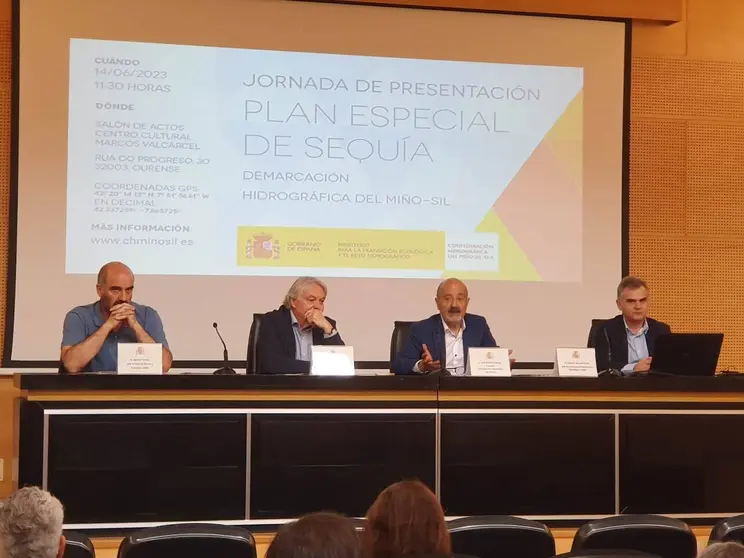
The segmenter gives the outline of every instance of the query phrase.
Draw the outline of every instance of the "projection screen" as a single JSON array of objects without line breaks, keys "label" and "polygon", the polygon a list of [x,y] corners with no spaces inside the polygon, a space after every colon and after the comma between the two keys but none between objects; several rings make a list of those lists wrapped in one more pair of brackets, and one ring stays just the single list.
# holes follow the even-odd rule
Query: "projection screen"
[{"label": "projection screen", "polygon": [[220,358],[222,351],[211,324],[218,321],[234,360],[244,359],[252,314],[277,308],[295,276],[321,277],[329,287],[326,309],[361,362],[387,361],[393,320],[420,320],[436,312],[433,297],[443,277],[460,277],[469,285],[471,312],[486,316],[497,341],[522,362],[552,362],[556,346],[584,346],[591,319],[614,315],[614,290],[623,273],[623,201],[627,195],[627,22],[275,0],[23,0],[19,2],[15,247],[14,286],[9,306],[6,366],[58,359],[64,314],[74,306],[95,301],[95,274],[104,262],[121,259],[136,272],[135,300],[158,309],[176,360],[189,367]]}]

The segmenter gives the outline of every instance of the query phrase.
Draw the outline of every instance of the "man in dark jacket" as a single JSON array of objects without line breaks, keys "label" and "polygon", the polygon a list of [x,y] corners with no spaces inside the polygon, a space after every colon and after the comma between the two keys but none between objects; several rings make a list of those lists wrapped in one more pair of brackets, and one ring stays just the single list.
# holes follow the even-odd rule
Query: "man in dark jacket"
[{"label": "man in dark jacket", "polygon": [[265,314],[262,318],[256,349],[259,374],[309,374],[311,366],[311,346],[316,345],[344,345],[334,320],[324,315],[324,306],[327,294],[327,286],[321,281],[313,277],[300,277],[293,284],[286,295],[281,307]]},{"label": "man in dark jacket", "polygon": [[395,374],[424,374],[440,370],[446,370],[453,375],[465,375],[467,370],[468,348],[473,347],[498,347],[484,316],[467,313],[469,299],[467,287],[462,281],[452,278],[444,281],[439,285],[435,300],[439,313],[411,325],[408,338],[393,362],[392,369]]},{"label": "man in dark jacket", "polygon": [[595,334],[594,341],[598,370],[616,369],[627,375],[634,373],[645,374],[650,370],[656,341],[660,335],[672,332],[668,325],[648,317],[648,306],[649,290],[645,281],[635,277],[626,277],[620,283],[617,290],[617,306],[621,314],[603,324]]}]

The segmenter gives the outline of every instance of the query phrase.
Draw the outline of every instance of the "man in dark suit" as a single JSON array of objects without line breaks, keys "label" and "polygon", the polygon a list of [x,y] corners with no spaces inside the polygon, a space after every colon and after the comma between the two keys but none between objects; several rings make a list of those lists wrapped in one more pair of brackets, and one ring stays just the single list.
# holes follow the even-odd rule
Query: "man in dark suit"
[{"label": "man in dark suit", "polygon": [[466,371],[468,347],[498,347],[495,340],[484,317],[466,312],[469,301],[467,288],[463,282],[452,277],[439,284],[435,300],[439,313],[411,325],[408,338],[393,362],[392,369],[395,374],[424,374],[435,371],[445,369],[454,375],[464,375]]},{"label": "man in dark suit", "polygon": [[648,373],[651,368],[656,340],[660,335],[670,333],[671,329],[668,325],[648,317],[648,304],[649,290],[645,281],[635,277],[626,277],[620,283],[617,290],[617,306],[621,314],[607,321],[595,334],[594,341],[598,370],[614,369],[621,371],[624,375]]},{"label": "man in dark suit", "polygon": [[327,286],[321,281],[312,277],[301,277],[296,280],[290,288],[280,308],[265,314],[262,319],[256,348],[258,369],[258,374],[309,374],[311,366],[311,346],[316,345],[345,345],[336,328],[336,321],[323,315],[327,291]]}]

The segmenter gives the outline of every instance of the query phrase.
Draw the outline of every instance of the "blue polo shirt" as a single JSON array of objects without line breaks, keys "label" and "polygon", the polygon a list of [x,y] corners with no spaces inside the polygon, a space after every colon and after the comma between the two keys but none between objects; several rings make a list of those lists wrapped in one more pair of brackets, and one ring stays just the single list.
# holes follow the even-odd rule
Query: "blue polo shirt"
[{"label": "blue polo shirt", "polygon": [[[75,346],[89,337],[101,327],[105,321],[99,301],[88,305],[78,306],[67,313],[63,326],[63,336],[61,346]],[[115,373],[117,368],[118,343],[137,343],[135,332],[124,323],[117,331],[113,331],[108,335],[99,352],[83,370],[85,372],[110,372]],[[130,302],[135,310],[135,316],[138,322],[153,339],[157,343],[161,343],[163,347],[168,348],[162,321],[157,312],[151,307]]]}]

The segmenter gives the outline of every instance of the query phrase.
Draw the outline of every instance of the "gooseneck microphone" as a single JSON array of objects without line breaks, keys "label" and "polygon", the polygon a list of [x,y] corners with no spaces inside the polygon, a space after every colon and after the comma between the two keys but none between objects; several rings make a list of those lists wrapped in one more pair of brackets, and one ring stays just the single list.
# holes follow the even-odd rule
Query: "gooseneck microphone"
[{"label": "gooseneck microphone", "polygon": [[623,376],[622,372],[612,367],[612,350],[610,340],[607,331],[606,325],[602,325],[602,329],[605,339],[607,343],[608,351],[608,362],[607,366],[604,370],[600,371],[599,375],[619,376]]},{"label": "gooseneck microphone", "polygon": [[227,347],[224,340],[219,331],[217,322],[213,322],[213,326],[223,346],[223,354],[224,366],[214,371],[214,374],[218,375],[229,374],[236,374],[235,370],[229,366],[228,351]]}]

